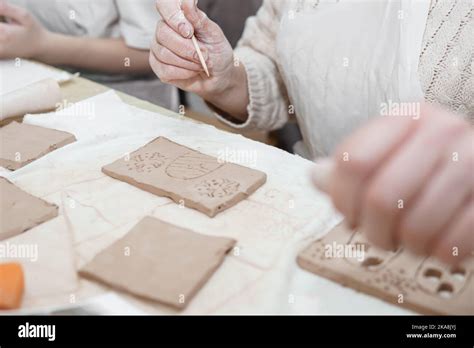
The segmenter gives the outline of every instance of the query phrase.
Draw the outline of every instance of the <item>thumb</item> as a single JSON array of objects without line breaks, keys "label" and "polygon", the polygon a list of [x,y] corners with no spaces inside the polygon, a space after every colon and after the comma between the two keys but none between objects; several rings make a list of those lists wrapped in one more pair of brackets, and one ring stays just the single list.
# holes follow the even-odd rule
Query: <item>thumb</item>
[{"label": "thumb", "polygon": [[162,18],[174,31],[178,33],[185,38],[190,39],[194,33],[193,27],[186,18],[181,8],[182,2],[186,3],[190,1],[194,2],[194,0],[156,0],[156,7],[159,13]]},{"label": "thumb", "polygon": [[195,34],[198,38],[210,38],[217,34],[215,33],[220,31],[218,25],[211,21],[207,15],[197,7],[197,0],[182,0],[182,9],[187,19],[191,24],[194,28]]}]

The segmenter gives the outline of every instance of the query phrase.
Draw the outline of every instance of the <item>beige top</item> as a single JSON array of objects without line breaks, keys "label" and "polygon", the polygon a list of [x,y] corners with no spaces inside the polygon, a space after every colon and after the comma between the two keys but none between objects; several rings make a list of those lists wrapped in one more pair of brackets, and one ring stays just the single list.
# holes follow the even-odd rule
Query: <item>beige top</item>
[{"label": "beige top", "polygon": [[[389,103],[393,100],[410,101],[412,94],[404,93],[416,84],[403,79],[417,80],[420,98],[439,103],[474,121],[474,81],[472,72],[474,37],[472,25],[473,4],[471,0],[434,0],[425,2],[425,12],[412,10],[422,2],[399,0],[394,2],[333,0],[266,0],[257,15],[248,20],[244,34],[235,53],[237,58],[245,65],[249,81],[250,103],[248,107],[249,119],[243,125],[221,116],[222,121],[239,129],[254,128],[266,130],[276,129],[285,124],[293,110],[301,129],[309,158],[327,155],[346,136],[370,117],[376,117],[383,103]],[[416,54],[411,64],[407,57]],[[410,10],[397,10],[396,6],[405,7]]]},{"label": "beige top", "polygon": [[155,0],[40,0],[9,0],[9,2],[25,7],[50,30],[68,35],[98,37],[123,37],[128,46],[139,49],[149,49],[159,16],[155,8]]}]

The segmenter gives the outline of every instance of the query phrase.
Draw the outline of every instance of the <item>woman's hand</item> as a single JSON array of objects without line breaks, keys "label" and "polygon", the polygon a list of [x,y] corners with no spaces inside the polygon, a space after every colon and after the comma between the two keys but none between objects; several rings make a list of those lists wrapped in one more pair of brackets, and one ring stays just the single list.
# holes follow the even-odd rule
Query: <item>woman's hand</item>
[{"label": "woman's hand", "polygon": [[340,145],[331,161],[323,161],[314,173],[315,184],[330,195],[337,209],[344,214],[352,228],[361,228],[375,245],[388,249],[401,245],[421,255],[433,255],[448,263],[457,264],[474,251],[474,132],[470,125],[448,112],[429,105],[422,105],[419,119],[392,116],[378,119],[355,133]]},{"label": "woman's hand", "polygon": [[41,55],[49,34],[49,33],[26,9],[10,4],[2,0],[0,3],[0,15],[6,18],[7,23],[0,23],[0,59],[25,58],[36,58]]},{"label": "woman's hand", "polygon": [[[150,56],[150,65],[158,77],[164,82],[172,84],[184,90],[196,93],[206,99],[211,99],[213,94],[217,94],[227,90],[235,75],[233,60],[233,49],[219,26],[208,18],[205,13],[198,9],[195,0],[157,0],[156,5],[162,19],[158,24]],[[207,78],[203,72],[203,68],[191,39],[194,34],[196,36],[212,77]]]}]

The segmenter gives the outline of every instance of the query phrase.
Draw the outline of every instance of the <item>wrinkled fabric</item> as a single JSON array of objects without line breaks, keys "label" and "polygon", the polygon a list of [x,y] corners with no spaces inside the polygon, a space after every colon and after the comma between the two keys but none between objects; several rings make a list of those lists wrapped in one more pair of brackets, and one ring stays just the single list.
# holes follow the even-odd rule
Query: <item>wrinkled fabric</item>
[{"label": "wrinkled fabric", "polygon": [[[34,264],[35,275],[41,282],[25,281],[29,287],[22,312],[35,312],[84,304],[94,314],[94,308],[102,312],[105,302],[95,307],[89,301],[100,295],[108,293],[109,289],[83,279],[75,279],[76,272],[101,251],[123,236],[145,216],[151,216],[205,235],[233,238],[237,240],[237,248],[227,256],[223,264],[197,295],[183,314],[216,314],[307,313],[320,314],[339,313],[382,314],[407,312],[397,307],[346,288],[302,270],[296,264],[296,255],[313,240],[327,231],[340,220],[326,197],[312,188],[309,172],[313,163],[261,143],[177,116],[171,117],[149,112],[127,105],[113,92],[107,92],[57,112],[41,115],[29,115],[24,118],[27,123],[71,132],[76,136],[77,142],[57,150],[13,173],[3,173],[7,178],[24,190],[59,206],[59,217],[22,235],[25,242],[41,239],[46,242],[60,235],[62,244],[61,257],[56,257],[58,250],[51,250],[51,259],[61,263],[63,277],[56,277],[47,262]],[[268,175],[268,182],[249,198],[212,219],[192,209],[183,209],[166,198],[156,196],[106,176],[101,171],[102,167],[130,153],[160,135],[211,156],[228,160],[263,171]],[[131,313],[129,303],[140,312],[162,314],[177,313],[168,307],[158,304],[151,304],[125,294],[120,294],[127,304],[123,306],[112,300],[113,312],[117,314]],[[47,284],[52,277],[65,281],[54,295],[55,283]],[[35,295],[36,287],[48,286],[48,290]],[[63,289],[76,288],[65,297]],[[74,250],[66,256],[63,250]],[[72,263],[76,269],[66,268]]]}]

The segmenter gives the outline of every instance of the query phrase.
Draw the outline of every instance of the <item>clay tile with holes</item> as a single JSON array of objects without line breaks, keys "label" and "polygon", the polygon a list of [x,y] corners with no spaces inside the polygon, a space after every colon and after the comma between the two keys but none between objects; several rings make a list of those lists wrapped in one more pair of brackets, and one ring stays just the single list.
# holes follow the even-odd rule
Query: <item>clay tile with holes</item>
[{"label": "clay tile with holes", "polygon": [[[470,258],[460,266],[452,267],[442,264],[431,258],[423,258],[415,256],[405,250],[389,251],[384,251],[370,245],[362,233],[355,232],[346,228],[344,224],[340,224],[320,240],[315,241],[298,255],[298,264],[303,268],[311,272],[357,290],[379,298],[392,304],[426,314],[457,315],[474,315],[474,283],[472,275],[474,270],[474,259]],[[340,246],[343,252],[327,252]]]}]

